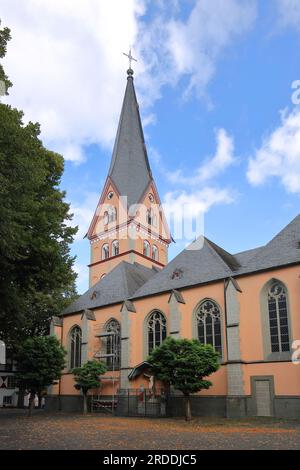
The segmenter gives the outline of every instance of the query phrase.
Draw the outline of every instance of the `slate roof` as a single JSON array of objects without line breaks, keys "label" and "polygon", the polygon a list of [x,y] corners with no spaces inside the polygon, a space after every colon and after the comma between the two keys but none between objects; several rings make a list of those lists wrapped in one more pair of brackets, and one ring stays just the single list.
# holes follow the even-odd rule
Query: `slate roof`
[{"label": "slate roof", "polygon": [[109,175],[121,195],[126,195],[129,207],[133,204],[138,203],[140,199],[152,180],[152,175],[148,159],[141,121],[138,104],[134,88],[133,77],[130,70],[128,72],[127,84],[114,147],[111,164],[109,171]]},{"label": "slate roof", "polygon": [[240,274],[267,269],[274,267],[300,262],[300,213],[282,230],[268,243],[264,246],[257,249],[253,250],[253,254],[242,267],[239,272]]},{"label": "slate roof", "polygon": [[203,245],[201,249],[192,249],[197,247],[196,243],[201,241],[200,236],[197,242],[193,243],[186,249],[185,249],[164,268],[137,291],[132,298],[133,299],[161,292],[175,290],[184,287],[219,279],[223,279],[232,275],[233,272],[231,263],[232,261],[232,255],[230,255],[219,247],[216,249],[217,246],[211,242],[207,238],[203,237]]},{"label": "slate roof", "polygon": [[[132,264],[123,261],[63,312],[62,315],[95,308],[120,302],[129,299],[133,301],[138,298],[165,292],[170,292],[178,289],[231,277],[236,277],[254,272],[287,265],[300,263],[300,214],[290,223],[269,242],[264,246],[232,255],[205,237],[201,237],[183,251],[164,268],[158,272],[154,269],[147,268],[137,263]],[[202,249],[192,249],[199,248],[197,244],[202,242]]]},{"label": "slate roof", "polygon": [[[290,264],[300,263],[300,214],[268,243],[264,246],[260,247],[233,255],[230,254],[203,236],[203,247],[200,249],[185,249],[163,269],[136,291],[132,298],[133,300],[137,298],[212,281],[220,280],[230,276],[235,277],[257,271],[262,271],[268,269]],[[194,248],[192,243],[189,248]]]},{"label": "slate roof", "polygon": [[99,281],[63,311],[61,315],[65,315],[80,312],[86,309],[92,309],[103,306],[122,302],[130,297],[148,280],[158,272],[137,263],[132,264],[125,261],[122,261],[102,279]]}]

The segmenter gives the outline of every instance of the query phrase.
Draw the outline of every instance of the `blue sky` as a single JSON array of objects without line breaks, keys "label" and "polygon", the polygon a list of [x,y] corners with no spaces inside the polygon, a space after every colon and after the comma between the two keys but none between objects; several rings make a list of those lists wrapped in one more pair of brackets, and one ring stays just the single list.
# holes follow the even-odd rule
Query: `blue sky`
[{"label": "blue sky", "polygon": [[[7,102],[25,111],[25,119],[41,121],[43,142],[50,148],[61,152],[67,158],[62,184],[81,230],[71,250],[77,256],[78,288],[82,293],[88,285],[86,265],[89,261],[89,242],[83,239],[105,180],[125,88],[127,63],[122,54],[131,42],[138,62],[135,66],[135,83],[142,115],[150,162],[162,201],[177,203],[182,200],[195,204],[201,200],[205,209],[205,235],[230,252],[237,252],[264,244],[299,213],[300,181],[300,107],[292,96],[292,83],[300,79],[300,2],[296,0],[200,0],[176,1],[110,0],[0,0],[0,15],[4,25],[11,27],[13,38],[4,65],[14,85]],[[179,241],[170,248],[170,258],[174,257],[185,245]]]}]

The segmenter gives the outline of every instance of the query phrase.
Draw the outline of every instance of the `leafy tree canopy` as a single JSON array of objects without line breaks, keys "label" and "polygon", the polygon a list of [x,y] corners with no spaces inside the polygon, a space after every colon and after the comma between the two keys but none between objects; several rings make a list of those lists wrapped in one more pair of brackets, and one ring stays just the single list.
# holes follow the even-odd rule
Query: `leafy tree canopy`
[{"label": "leafy tree canopy", "polygon": [[[76,275],[73,270],[74,259],[70,254],[70,246],[77,229],[70,226],[72,216],[69,211],[69,206],[65,200],[65,193],[59,188],[64,168],[63,157],[45,148],[39,138],[40,132],[39,124],[30,122],[24,126],[22,112],[0,103],[0,283],[0,338],[6,342],[9,349],[14,351],[17,345],[29,336],[48,333],[49,317],[58,314],[76,296],[75,285]],[[10,37],[9,29],[0,30],[0,58],[5,55],[7,42]]]},{"label": "leafy tree canopy", "polygon": [[17,356],[18,364],[18,371],[16,376],[19,381],[21,381],[24,387],[32,392],[37,393],[52,385],[54,381],[59,379],[65,364],[65,351],[57,339],[53,336],[38,336],[36,337],[28,338],[19,349]]},{"label": "leafy tree canopy", "polygon": [[197,340],[180,339],[176,340],[169,337],[158,347],[153,350],[148,360],[155,376],[161,381],[171,385],[184,394],[192,394],[204,389],[208,389],[212,383],[204,378],[208,376],[219,368],[219,355],[211,345],[203,345]]},{"label": "leafy tree canopy", "polygon": [[107,367],[103,362],[96,360],[86,362],[82,367],[73,369],[72,372],[74,374],[74,378],[78,388],[82,389],[83,393],[87,393],[87,391],[94,388],[98,388],[100,384],[100,375],[102,375],[107,371]]},{"label": "leafy tree canopy", "polygon": [[[7,44],[11,37],[9,28],[5,27],[5,28],[0,29],[0,59],[4,58],[6,54],[7,48]],[[0,81],[4,81],[6,89],[6,94],[8,94],[7,90],[12,86],[12,84],[5,73],[2,65],[0,62]],[[0,27],[1,25],[1,19],[0,21]]]},{"label": "leafy tree canopy", "polygon": [[202,344],[197,340],[180,339],[176,340],[169,337],[158,347],[153,350],[148,359],[153,373],[156,378],[182,392],[186,398],[185,407],[187,420],[191,420],[191,413],[190,394],[196,393],[203,389],[207,389],[213,384],[205,378],[219,369],[219,355],[211,345],[206,345]]}]

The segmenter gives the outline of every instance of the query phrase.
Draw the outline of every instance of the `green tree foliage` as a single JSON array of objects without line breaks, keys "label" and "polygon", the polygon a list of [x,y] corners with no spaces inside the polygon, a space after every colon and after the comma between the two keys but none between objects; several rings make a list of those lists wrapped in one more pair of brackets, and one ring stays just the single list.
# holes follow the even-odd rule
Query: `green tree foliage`
[{"label": "green tree foliage", "polygon": [[[10,30],[6,27],[7,28],[0,28],[0,59],[4,58],[5,54],[6,56],[7,44],[8,42],[11,38],[10,34]],[[7,95],[8,93],[7,89],[8,90],[12,85],[12,84],[5,73],[2,65],[0,62],[0,81],[2,81],[5,83],[6,93]],[[0,21],[0,27],[1,25],[1,19]]]},{"label": "green tree foliage", "polygon": [[87,395],[89,390],[94,388],[98,388],[101,381],[100,376],[104,374],[107,370],[106,366],[103,362],[96,360],[86,362],[82,367],[73,369],[72,372],[74,375],[74,379],[76,383],[74,386],[77,390],[82,390],[84,401],[84,414],[88,413],[87,412]]},{"label": "green tree foliage", "polygon": [[[59,187],[64,169],[63,157],[46,149],[39,138],[40,132],[39,124],[30,123],[24,126],[22,112],[0,103],[0,278],[0,338],[6,342],[9,349],[14,351],[19,343],[29,336],[48,333],[49,317],[58,314],[76,296],[75,283],[76,275],[72,270],[74,259],[70,254],[70,246],[77,229],[70,226],[71,215],[69,211],[69,206],[65,201],[65,194]],[[9,35],[9,29],[0,30],[0,56],[4,56]]]},{"label": "green tree foliage", "polygon": [[29,405],[29,416],[31,414],[36,394],[40,395],[46,388],[54,383],[54,381],[60,379],[62,370],[65,364],[65,351],[56,338],[52,336],[39,336],[26,339],[18,351],[17,355],[18,367],[18,371],[16,377],[19,382],[22,389],[28,390],[30,394]]},{"label": "green tree foliage", "polygon": [[155,377],[159,380],[169,385],[182,392],[185,397],[186,411],[186,419],[190,421],[191,417],[190,394],[196,393],[203,389],[207,389],[213,384],[205,378],[219,369],[219,355],[211,345],[203,345],[197,340],[180,339],[176,340],[169,337],[158,347],[153,350],[148,359]]}]

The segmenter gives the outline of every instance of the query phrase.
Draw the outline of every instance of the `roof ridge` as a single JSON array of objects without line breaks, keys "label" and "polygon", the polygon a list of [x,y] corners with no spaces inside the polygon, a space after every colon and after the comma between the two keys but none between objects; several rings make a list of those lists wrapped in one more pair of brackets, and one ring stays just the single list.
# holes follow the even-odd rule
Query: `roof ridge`
[{"label": "roof ridge", "polygon": [[210,247],[226,265],[230,270],[235,271],[240,267],[240,264],[233,255],[206,237],[204,235],[204,240],[207,242]]},{"label": "roof ridge", "polygon": [[[277,233],[265,246],[266,247],[272,244],[272,242],[279,238],[281,236],[290,229],[291,225],[292,226],[299,220],[300,223],[300,214],[297,215],[297,216],[293,218],[290,222]],[[299,242],[300,240],[300,233],[299,235]]]}]

